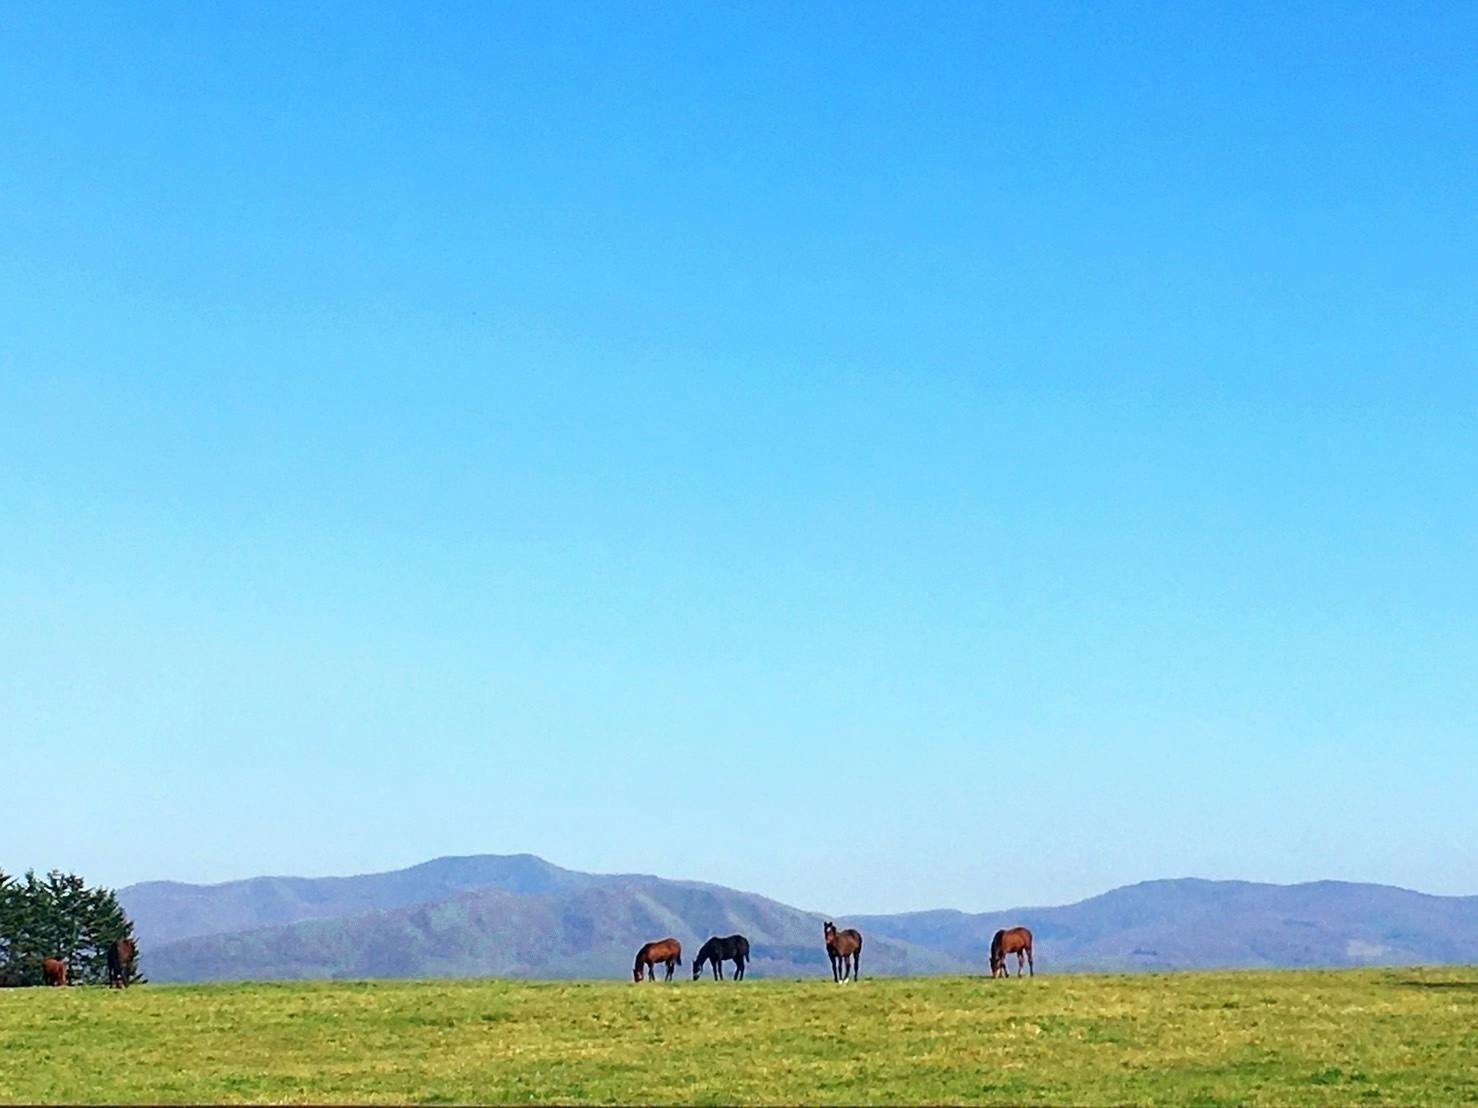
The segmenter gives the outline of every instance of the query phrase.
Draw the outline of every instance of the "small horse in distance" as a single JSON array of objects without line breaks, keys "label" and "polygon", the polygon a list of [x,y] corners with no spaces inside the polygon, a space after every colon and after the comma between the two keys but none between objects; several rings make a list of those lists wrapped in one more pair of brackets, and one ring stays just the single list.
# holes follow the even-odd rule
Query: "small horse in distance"
[{"label": "small horse in distance", "polygon": [[692,966],[692,980],[698,980],[705,962],[709,963],[715,980],[723,980],[722,961],[727,960],[735,962],[734,981],[743,980],[745,965],[750,957],[750,944],[744,936],[736,934],[722,938],[713,936],[702,945]]},{"label": "small horse in distance", "polygon": [[1031,931],[1024,927],[1019,926],[1009,929],[997,930],[992,939],[990,949],[990,961],[991,975],[994,979],[998,973],[1010,976],[1005,959],[1014,952],[1017,956],[1019,978],[1024,964],[1029,968],[1030,975],[1034,977],[1034,965],[1032,961],[1032,947],[1033,941]]},{"label": "small horse in distance", "polygon": [[824,925],[823,931],[827,952],[831,962],[835,982],[860,979],[860,957],[862,950],[862,935],[855,929],[849,928],[839,932],[832,921],[827,921]]},{"label": "small horse in distance", "polygon": [[106,951],[107,963],[107,977],[109,987],[124,988],[129,984],[134,974],[134,965],[137,949],[133,939],[122,937],[109,944]]},{"label": "small horse in distance", "polygon": [[64,960],[53,957],[45,957],[42,962],[42,970],[44,982],[47,986],[65,986],[67,982],[67,964]]},{"label": "small horse in distance", "polygon": [[675,938],[670,937],[644,944],[637,953],[633,969],[634,981],[639,983],[643,980],[644,972],[654,981],[656,980],[655,967],[656,963],[664,963],[666,968],[666,981],[672,981],[675,966],[681,965],[681,945]]}]

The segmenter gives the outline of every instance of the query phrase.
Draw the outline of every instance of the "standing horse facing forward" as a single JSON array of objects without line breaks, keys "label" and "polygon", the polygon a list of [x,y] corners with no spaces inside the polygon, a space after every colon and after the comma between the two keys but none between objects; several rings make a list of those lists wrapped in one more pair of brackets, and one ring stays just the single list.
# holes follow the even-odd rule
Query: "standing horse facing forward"
[{"label": "standing horse facing forward", "polygon": [[681,965],[681,945],[675,938],[669,937],[661,940],[645,943],[637,953],[633,970],[634,982],[642,982],[645,971],[652,981],[656,979],[655,966],[659,963],[664,963],[666,968],[666,981],[671,981],[675,966]]},{"label": "standing horse facing forward", "polygon": [[824,925],[823,931],[826,947],[831,963],[835,982],[860,979],[860,957],[862,949],[862,936],[857,930],[849,928],[838,932],[833,922],[827,921]]},{"label": "standing horse facing forward", "polygon": [[991,975],[994,979],[998,972],[1010,977],[1009,971],[1006,966],[1006,958],[1014,952],[1017,956],[1019,978],[1024,963],[1029,968],[1031,976],[1034,976],[1034,966],[1032,960],[1032,947],[1033,941],[1031,931],[1024,927],[1018,926],[1010,929],[997,930],[992,939],[990,949],[990,961]]},{"label": "standing horse facing forward", "polygon": [[692,968],[693,981],[698,980],[705,962],[709,962],[715,980],[723,980],[722,962],[729,959],[735,963],[734,980],[743,980],[745,965],[750,957],[750,944],[744,936],[736,934],[724,938],[712,937],[701,946]]}]

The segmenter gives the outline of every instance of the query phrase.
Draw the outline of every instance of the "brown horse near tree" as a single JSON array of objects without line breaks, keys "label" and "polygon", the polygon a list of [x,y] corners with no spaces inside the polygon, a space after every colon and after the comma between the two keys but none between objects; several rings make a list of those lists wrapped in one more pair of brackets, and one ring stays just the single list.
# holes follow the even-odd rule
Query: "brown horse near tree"
[{"label": "brown horse near tree", "polygon": [[862,935],[856,930],[851,928],[838,931],[833,922],[828,921],[824,924],[823,931],[826,947],[831,963],[835,982],[860,979],[860,957],[862,949]]},{"label": "brown horse near tree", "polygon": [[67,982],[67,963],[62,959],[51,957],[45,957],[42,962],[42,971],[45,984],[49,986],[65,986]]},{"label": "brown horse near tree", "polygon": [[134,968],[137,949],[133,940],[123,936],[110,944],[106,950],[108,983],[110,987],[123,988],[129,984],[134,975]]},{"label": "brown horse near tree", "polygon": [[990,961],[991,975],[994,979],[999,972],[1009,978],[1009,971],[1006,966],[1006,958],[1014,952],[1017,957],[1019,978],[1024,964],[1029,968],[1030,974],[1034,977],[1034,966],[1032,960],[1032,948],[1033,940],[1031,931],[1021,925],[1010,929],[997,930],[992,939],[990,949]]},{"label": "brown horse near tree", "polygon": [[661,962],[666,966],[666,981],[672,981],[675,966],[681,966],[681,945],[677,939],[669,937],[661,940],[645,943],[637,953],[633,970],[634,982],[641,982],[645,974],[655,981],[655,965]]}]

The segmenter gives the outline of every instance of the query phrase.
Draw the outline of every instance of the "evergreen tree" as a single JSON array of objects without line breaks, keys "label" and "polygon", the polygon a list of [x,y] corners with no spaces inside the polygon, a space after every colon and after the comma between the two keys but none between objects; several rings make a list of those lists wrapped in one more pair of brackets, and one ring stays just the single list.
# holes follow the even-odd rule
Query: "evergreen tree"
[{"label": "evergreen tree", "polygon": [[14,935],[19,928],[20,902],[20,894],[14,879],[0,869],[0,986],[8,984],[7,975]]},{"label": "evergreen tree", "polygon": [[118,938],[133,938],[132,926],[112,890],[88,887],[81,877],[54,870],[39,878],[30,870],[21,881],[0,872],[0,986],[40,985],[43,979],[41,964],[46,957],[58,957],[68,963],[68,981],[80,984],[107,982],[107,947]]}]

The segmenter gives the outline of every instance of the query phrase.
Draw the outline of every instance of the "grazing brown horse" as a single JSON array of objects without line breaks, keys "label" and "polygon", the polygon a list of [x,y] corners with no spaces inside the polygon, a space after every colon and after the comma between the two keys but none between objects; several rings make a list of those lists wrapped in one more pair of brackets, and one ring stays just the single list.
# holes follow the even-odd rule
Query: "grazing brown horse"
[{"label": "grazing brown horse", "polygon": [[49,957],[42,960],[42,971],[45,984],[49,986],[65,986],[67,982],[67,963],[61,959]]},{"label": "grazing brown horse", "polygon": [[1032,960],[1032,934],[1027,928],[1020,926],[1009,929],[997,930],[992,939],[990,949],[990,959],[991,975],[993,979],[999,972],[1009,977],[1009,971],[1006,966],[1006,958],[1014,952],[1017,956],[1019,978],[1024,964],[1030,969],[1030,974],[1034,977],[1034,966]]},{"label": "grazing brown horse", "polygon": [[136,943],[131,939],[123,936],[109,945],[106,952],[108,981],[109,987],[124,988],[129,984],[134,974],[134,965],[136,953]]},{"label": "grazing brown horse", "polygon": [[835,982],[860,979],[860,957],[862,949],[862,936],[857,930],[849,928],[838,932],[833,922],[827,921],[824,925],[823,932],[827,951],[831,962]]},{"label": "grazing brown horse", "polygon": [[669,937],[661,940],[645,943],[637,953],[633,970],[634,982],[642,982],[645,971],[651,980],[655,980],[655,964],[665,962],[666,972],[665,981],[672,981],[675,966],[681,966],[681,945],[675,938]]}]

